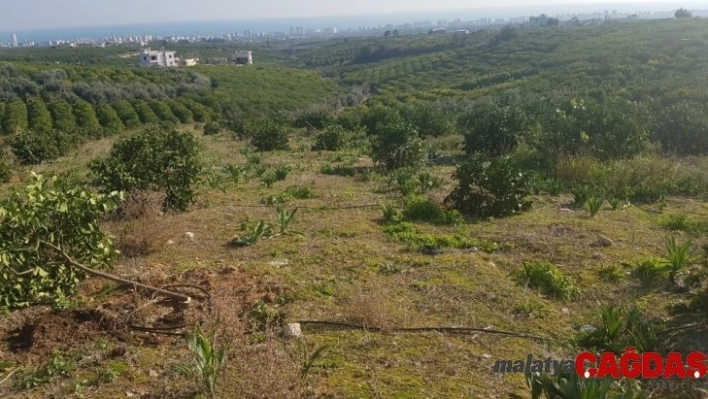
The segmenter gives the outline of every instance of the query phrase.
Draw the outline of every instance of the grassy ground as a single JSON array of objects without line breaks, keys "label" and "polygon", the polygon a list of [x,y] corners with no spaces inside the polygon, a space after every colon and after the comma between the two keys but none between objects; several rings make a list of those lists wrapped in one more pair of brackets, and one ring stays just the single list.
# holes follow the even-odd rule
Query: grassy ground
[{"label": "grassy ground", "polygon": [[[153,213],[143,221],[107,222],[104,227],[116,236],[119,247],[130,248],[143,241],[153,252],[145,256],[120,258],[113,272],[156,285],[191,284],[208,289],[212,298],[208,305],[215,316],[205,321],[207,330],[219,332],[217,341],[230,346],[230,357],[217,389],[219,397],[267,398],[318,397],[347,398],[507,398],[515,395],[527,396],[522,375],[494,375],[491,368],[498,359],[525,359],[528,353],[538,357],[570,358],[580,351],[566,345],[584,324],[597,324],[600,305],[636,305],[661,327],[676,322],[669,309],[689,299],[665,278],[647,282],[630,275],[638,259],[663,255],[666,232],[660,222],[678,212],[699,221],[706,217],[706,202],[672,197],[664,204],[611,210],[608,204],[592,219],[586,210],[564,210],[572,196],[535,196],[533,210],[516,217],[456,226],[415,225],[418,230],[434,236],[457,235],[479,242],[482,250],[445,248],[436,256],[409,251],[406,244],[384,234],[380,203],[400,203],[400,194],[379,175],[335,176],[321,174],[323,166],[338,164],[368,167],[371,161],[355,151],[337,153],[308,151],[311,140],[304,135],[293,140],[292,151],[261,154],[261,162],[274,168],[285,163],[293,168],[286,179],[266,189],[258,177],[236,184],[220,171],[229,164],[244,165],[253,154],[243,150],[248,144],[223,136],[202,137],[206,165],[224,178],[219,187],[202,186],[200,200],[189,213],[164,216]],[[191,311],[177,310],[139,293],[118,289],[111,283],[93,279],[83,283],[79,299],[59,315],[41,307],[15,312],[0,319],[0,381],[15,370],[8,380],[0,384],[0,395],[10,398],[87,397],[197,398],[197,386],[183,368],[191,359],[182,338],[142,332],[109,323],[106,314],[129,320],[135,325],[192,324],[204,316],[207,306],[203,300]],[[263,198],[280,194],[292,184],[311,188],[315,197],[284,203],[287,209],[299,208],[290,229],[304,234],[279,236],[237,249],[227,245],[234,235],[245,235],[240,226],[262,220],[276,224],[276,210],[261,204]],[[548,260],[573,279],[582,292],[575,301],[556,300],[511,278],[525,261]],[[34,169],[39,172],[74,171],[77,180],[85,177],[83,166],[89,159],[107,154],[111,140],[88,143],[71,156]],[[552,341],[484,333],[396,332],[397,327],[461,326],[503,330],[546,337]],[[303,323],[303,338],[293,341],[280,336],[278,324],[307,320],[334,321],[368,326],[365,330]],[[426,168],[447,182],[430,196],[441,199],[452,187],[450,165]],[[706,342],[689,334],[670,340],[677,345],[688,342],[692,350],[706,350]],[[328,347],[303,377],[303,366],[315,349]],[[600,234],[614,241],[611,247],[594,247]],[[255,320],[268,318],[272,319],[259,329]],[[18,186],[19,176],[2,190]],[[494,242],[500,250],[484,252]]]}]

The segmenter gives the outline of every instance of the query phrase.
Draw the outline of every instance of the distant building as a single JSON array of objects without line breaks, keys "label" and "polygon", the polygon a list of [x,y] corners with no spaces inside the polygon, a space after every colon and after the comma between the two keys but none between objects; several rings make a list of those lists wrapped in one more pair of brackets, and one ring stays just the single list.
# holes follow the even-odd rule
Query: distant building
[{"label": "distant building", "polygon": [[178,67],[178,61],[176,57],[174,51],[167,51],[163,50],[159,51],[153,51],[149,49],[142,49],[139,53],[140,66],[145,67]]},{"label": "distant building", "polygon": [[17,34],[13,33],[11,35],[11,46],[13,47],[17,47],[19,46],[18,41]]},{"label": "distant building", "polygon": [[194,66],[198,64],[199,60],[198,58],[191,58],[187,59],[183,59],[181,63],[181,65],[185,66],[186,67]]},{"label": "distant building", "polygon": [[252,52],[250,51],[235,51],[232,56],[232,60],[235,64],[242,65],[249,65],[253,64]]}]

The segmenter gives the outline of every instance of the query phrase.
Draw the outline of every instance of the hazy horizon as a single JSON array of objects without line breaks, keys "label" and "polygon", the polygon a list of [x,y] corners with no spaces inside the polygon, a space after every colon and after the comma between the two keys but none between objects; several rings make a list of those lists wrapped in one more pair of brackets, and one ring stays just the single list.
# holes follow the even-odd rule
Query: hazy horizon
[{"label": "hazy horizon", "polygon": [[598,11],[604,8],[625,11],[653,11],[700,7],[703,3],[661,1],[649,2],[634,0],[597,0],[587,3],[576,1],[545,0],[530,4],[513,0],[481,1],[439,0],[432,5],[429,1],[418,0],[396,1],[362,0],[355,2],[334,1],[324,4],[314,0],[265,0],[255,3],[238,4],[226,3],[221,0],[201,0],[197,9],[191,0],[158,0],[147,2],[136,0],[124,0],[119,3],[114,1],[97,4],[105,0],[65,0],[61,2],[50,0],[23,0],[5,4],[0,19],[0,32],[19,32],[71,28],[81,28],[193,22],[219,22],[257,20],[295,20],[302,19],[371,17],[388,15],[392,17],[417,14],[427,14],[432,19],[447,17],[465,17],[453,13],[465,12],[476,15],[480,18],[489,17],[505,18],[528,15],[521,12],[569,13],[572,8],[584,12]]}]

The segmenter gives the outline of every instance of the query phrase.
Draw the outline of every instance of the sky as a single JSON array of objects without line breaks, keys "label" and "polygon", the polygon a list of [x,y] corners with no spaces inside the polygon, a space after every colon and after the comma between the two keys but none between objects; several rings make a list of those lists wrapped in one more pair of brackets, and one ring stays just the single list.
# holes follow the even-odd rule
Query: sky
[{"label": "sky", "polygon": [[[257,0],[253,1],[237,0],[0,0],[0,31],[20,31],[72,27],[185,21],[236,20],[259,18],[289,18],[346,15],[363,15],[488,8],[493,7],[506,7],[510,13],[517,6],[528,10],[530,6],[541,5],[538,9],[551,14],[559,7],[578,6],[589,3],[577,0],[542,0],[534,1],[512,0]],[[638,10],[667,10],[699,4],[692,0],[680,2],[668,0],[659,1],[625,0],[591,0],[593,11],[608,7],[634,7]]]}]

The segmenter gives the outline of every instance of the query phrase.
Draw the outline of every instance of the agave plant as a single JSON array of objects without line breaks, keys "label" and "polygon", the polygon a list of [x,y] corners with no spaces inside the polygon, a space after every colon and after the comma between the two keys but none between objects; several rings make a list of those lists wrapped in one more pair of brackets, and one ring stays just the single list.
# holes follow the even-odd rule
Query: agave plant
[{"label": "agave plant", "polygon": [[231,245],[238,247],[242,247],[252,245],[264,238],[268,238],[272,236],[272,226],[268,225],[264,220],[260,220],[253,228],[249,233],[243,236],[238,236],[234,237],[231,241]]},{"label": "agave plant", "polygon": [[278,214],[279,230],[279,235],[296,235],[301,236],[305,233],[289,230],[289,225],[292,221],[298,209],[297,207],[291,211],[278,207],[276,210]]},{"label": "agave plant", "polygon": [[676,274],[682,269],[689,264],[694,262],[694,258],[691,254],[691,250],[693,243],[691,239],[689,239],[682,244],[678,244],[674,236],[670,236],[666,238],[666,246],[668,266],[671,274],[669,276],[672,282],[675,282]]},{"label": "agave plant", "polygon": [[193,355],[193,371],[198,382],[205,394],[210,398],[216,398],[216,386],[218,377],[227,358],[227,356],[225,348],[215,346],[214,337],[208,337],[203,334],[199,325],[197,325],[193,332],[187,334],[186,339],[187,346]]}]

